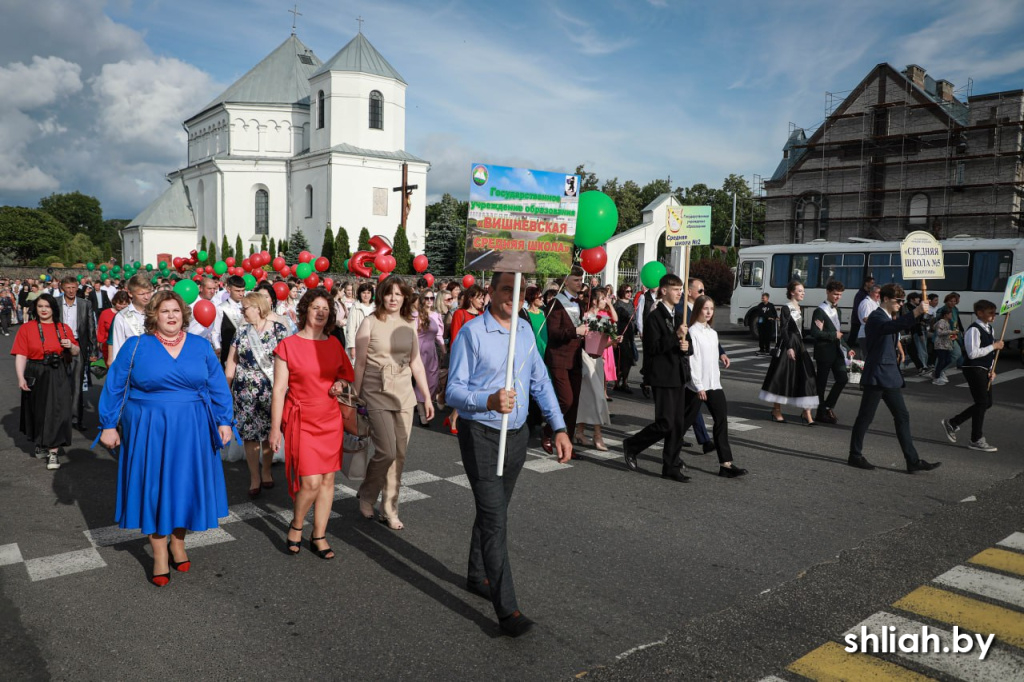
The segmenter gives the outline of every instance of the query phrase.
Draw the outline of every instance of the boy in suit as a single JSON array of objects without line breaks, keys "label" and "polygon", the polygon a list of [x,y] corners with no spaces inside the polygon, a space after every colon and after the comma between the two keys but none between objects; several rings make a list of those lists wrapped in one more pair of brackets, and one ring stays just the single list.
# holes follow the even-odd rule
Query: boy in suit
[{"label": "boy in suit", "polygon": [[680,482],[688,481],[680,455],[682,444],[684,417],[684,390],[689,378],[688,345],[684,315],[674,312],[683,295],[683,282],[677,275],[667,274],[659,282],[661,301],[646,317],[644,341],[644,374],[654,391],[655,421],[636,434],[623,440],[623,448],[626,465],[632,471],[639,471],[637,454],[664,439],[662,477]]},{"label": "boy in suit", "polygon": [[[815,420],[820,423],[838,424],[834,409],[840,395],[848,380],[845,358],[846,352],[842,343],[843,334],[841,330],[841,312],[837,307],[845,289],[845,285],[841,281],[831,280],[826,285],[826,300],[813,312],[810,333],[814,341],[814,357],[816,364],[816,382],[819,401],[818,413]],[[833,386],[826,399],[825,392],[830,371],[834,380]],[[848,355],[854,356],[851,350]]]},{"label": "boy in suit", "polygon": [[[545,353],[545,363],[549,369],[558,404],[563,414],[567,433],[575,433],[582,376],[581,339],[589,329],[582,321],[582,316],[585,311],[581,310],[579,297],[583,284],[583,270],[575,264],[564,281],[563,292],[557,295],[550,305],[547,319],[548,343]],[[542,448],[549,453],[553,452],[552,430],[545,425],[542,438]],[[574,460],[578,456],[573,452]]]},{"label": "boy in suit", "polygon": [[852,430],[848,464],[853,467],[869,470],[874,468],[862,454],[864,437],[875,415],[879,402],[884,401],[894,418],[898,440],[905,458],[908,473],[932,470],[942,463],[930,463],[920,459],[912,441],[909,413],[900,390],[905,386],[896,349],[900,333],[911,328],[918,317],[928,312],[928,305],[923,303],[912,312],[894,319],[905,301],[903,288],[894,284],[886,284],[880,291],[880,306],[867,317],[862,348],[865,355],[865,365],[861,381],[863,391],[861,405]]}]

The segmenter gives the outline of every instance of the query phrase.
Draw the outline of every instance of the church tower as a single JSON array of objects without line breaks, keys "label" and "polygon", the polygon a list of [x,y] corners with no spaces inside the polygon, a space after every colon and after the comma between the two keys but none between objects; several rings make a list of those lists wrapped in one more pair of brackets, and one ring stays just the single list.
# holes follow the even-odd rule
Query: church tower
[{"label": "church tower", "polygon": [[315,152],[346,144],[356,148],[388,152],[397,152],[405,149],[405,97],[407,84],[401,76],[371,44],[361,32],[316,71],[310,78],[312,105],[310,151]]}]

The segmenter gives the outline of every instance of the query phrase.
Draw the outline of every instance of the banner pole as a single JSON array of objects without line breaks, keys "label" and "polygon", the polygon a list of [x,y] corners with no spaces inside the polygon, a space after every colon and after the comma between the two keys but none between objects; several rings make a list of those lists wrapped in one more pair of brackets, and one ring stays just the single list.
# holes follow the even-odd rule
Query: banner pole
[{"label": "banner pole", "polygon": [[[507,392],[512,389],[514,370],[514,364],[515,348],[519,317],[519,303],[522,278],[522,273],[517,271],[514,275],[514,279],[512,303],[512,314],[510,322],[510,332],[508,354],[504,388]],[[502,477],[506,451],[509,413],[503,413],[498,447],[497,476]],[[515,402],[518,403],[518,395]]]},{"label": "banner pole", "polygon": [[[1003,343],[1008,324],[1008,323],[1011,312],[1008,312],[1005,317],[999,341]],[[991,370],[993,373],[996,369],[1001,349],[998,349],[995,353]],[[990,377],[988,384],[988,389],[991,389],[993,382],[993,378]]]}]

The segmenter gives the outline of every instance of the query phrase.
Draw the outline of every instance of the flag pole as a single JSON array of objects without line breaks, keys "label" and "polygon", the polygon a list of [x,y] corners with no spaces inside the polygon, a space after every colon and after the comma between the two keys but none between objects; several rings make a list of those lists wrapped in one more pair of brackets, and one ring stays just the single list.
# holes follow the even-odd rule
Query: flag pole
[{"label": "flag pole", "polygon": [[[510,330],[508,356],[504,387],[506,391],[512,390],[514,371],[514,359],[519,315],[519,303],[522,278],[522,273],[517,271],[514,275],[514,280],[512,302],[512,314],[510,322]],[[507,444],[507,437],[509,413],[503,413],[498,447],[497,476],[502,477]],[[518,403],[518,395],[515,402]]]}]

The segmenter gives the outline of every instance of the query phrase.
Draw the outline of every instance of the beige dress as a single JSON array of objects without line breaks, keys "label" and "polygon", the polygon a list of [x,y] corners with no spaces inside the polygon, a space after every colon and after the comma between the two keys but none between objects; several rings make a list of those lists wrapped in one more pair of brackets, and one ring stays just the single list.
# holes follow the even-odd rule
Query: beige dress
[{"label": "beige dress", "polygon": [[374,315],[367,315],[360,328],[369,325],[370,336],[360,394],[367,407],[371,428],[371,437],[375,452],[367,467],[365,478],[359,490],[359,500],[374,504],[383,491],[382,514],[389,518],[397,517],[398,498],[406,452],[411,433],[413,414],[416,403],[412,380],[411,361],[419,352],[415,323],[397,316],[381,321]]}]

